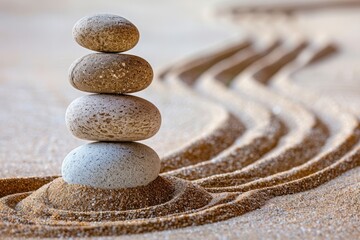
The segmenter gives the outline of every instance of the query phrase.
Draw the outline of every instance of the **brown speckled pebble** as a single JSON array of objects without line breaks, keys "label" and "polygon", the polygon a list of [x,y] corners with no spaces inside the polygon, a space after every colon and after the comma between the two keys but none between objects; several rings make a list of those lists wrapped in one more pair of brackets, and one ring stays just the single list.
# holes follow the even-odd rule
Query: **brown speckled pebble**
[{"label": "brown speckled pebble", "polygon": [[127,95],[116,95],[92,94],[75,99],[68,107],[66,113],[66,125],[73,135],[81,139],[99,141],[137,141],[149,138],[158,132],[161,122],[161,116],[159,110],[151,103],[139,97]]},{"label": "brown speckled pebble", "polygon": [[108,14],[96,14],[98,15],[88,16],[83,18],[78,21],[73,28],[73,34],[74,38],[78,44],[84,47],[95,51],[104,52],[121,52],[129,50],[134,47],[137,43],[139,39],[139,32],[135,25],[134,26],[131,22],[124,18],[116,15]]},{"label": "brown speckled pebble", "polygon": [[133,93],[144,89],[149,86],[153,78],[153,71],[149,63],[145,60],[137,56],[125,54],[94,53],[85,56],[79,59],[72,64],[69,70],[69,79],[71,84],[76,88],[82,91],[96,93]]}]

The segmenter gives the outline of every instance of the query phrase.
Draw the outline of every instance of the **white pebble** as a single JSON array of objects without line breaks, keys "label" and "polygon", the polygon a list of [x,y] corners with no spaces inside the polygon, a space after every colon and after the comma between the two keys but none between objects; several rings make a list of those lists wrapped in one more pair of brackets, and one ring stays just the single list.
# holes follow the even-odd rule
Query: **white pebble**
[{"label": "white pebble", "polygon": [[156,179],[160,171],[160,160],[155,151],[146,145],[134,142],[115,143],[101,142],[97,142],[83,145],[71,151],[65,158],[62,165],[62,176],[65,181],[70,184],[78,184],[91,186],[96,188],[107,189],[129,188],[147,185],[151,182]]}]

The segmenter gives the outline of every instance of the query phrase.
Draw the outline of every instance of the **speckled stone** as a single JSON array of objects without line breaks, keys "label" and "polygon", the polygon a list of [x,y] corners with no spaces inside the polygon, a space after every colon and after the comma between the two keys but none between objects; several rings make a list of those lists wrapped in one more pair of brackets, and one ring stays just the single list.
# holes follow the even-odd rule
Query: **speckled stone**
[{"label": "speckled stone", "polygon": [[62,165],[62,176],[65,181],[70,184],[79,184],[104,189],[110,189],[129,188],[147,185],[151,182],[156,179],[160,171],[160,159],[154,150],[143,144],[131,142],[129,143],[113,143],[97,142],[80,146],[69,153],[65,158]]},{"label": "speckled stone", "polygon": [[151,103],[139,97],[127,95],[118,95],[92,94],[75,99],[69,106],[66,112],[66,125],[73,135],[81,139],[99,141],[137,141],[146,139],[156,134],[160,127],[161,123],[161,116],[159,110]]},{"label": "speckled stone", "polygon": [[96,53],[87,55],[79,59],[72,64],[69,70],[69,78],[71,85],[82,91],[96,93],[130,93],[142,90],[149,86],[153,78],[153,70],[149,63],[145,60],[137,56],[125,54]]},{"label": "speckled stone", "polygon": [[124,18],[116,15],[108,14],[96,14],[98,15],[88,16],[81,19],[74,25],[73,30],[73,35],[75,39],[78,44],[84,47],[95,51],[104,52],[121,52],[129,50],[135,46],[139,40],[139,32],[135,25],[134,26],[131,22]]}]

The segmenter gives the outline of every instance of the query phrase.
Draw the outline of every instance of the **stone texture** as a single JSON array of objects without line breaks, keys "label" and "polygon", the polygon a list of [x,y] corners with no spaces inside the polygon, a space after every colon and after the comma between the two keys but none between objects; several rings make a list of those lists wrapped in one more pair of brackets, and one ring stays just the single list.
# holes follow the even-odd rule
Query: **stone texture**
[{"label": "stone texture", "polygon": [[78,184],[90,186],[103,189],[110,189],[129,188],[147,185],[151,182],[156,179],[160,171],[160,159],[154,150],[143,144],[131,142],[132,143],[113,143],[97,142],[80,146],[69,153],[64,160],[62,166],[62,176],[65,181],[70,184]]},{"label": "stone texture", "polygon": [[73,135],[82,139],[98,141],[137,141],[149,138],[158,132],[161,122],[161,116],[159,110],[151,103],[139,97],[127,95],[116,95],[92,94],[75,99],[69,106],[66,112],[66,125]]},{"label": "stone texture", "polygon": [[76,23],[73,29],[73,35],[75,39],[78,44],[84,47],[95,51],[104,52],[121,52],[126,51],[134,47],[137,43],[139,39],[139,32],[135,25],[134,26],[131,22],[124,18],[116,15],[108,14],[96,14],[98,15],[88,16],[81,19]]},{"label": "stone texture", "polygon": [[125,54],[116,54],[99,53],[95,54],[89,54],[75,61],[71,66],[69,70],[69,79],[72,86],[82,91],[96,93],[131,93],[143,90],[144,89],[149,86],[153,78],[153,71],[149,63],[145,60],[137,56]]}]

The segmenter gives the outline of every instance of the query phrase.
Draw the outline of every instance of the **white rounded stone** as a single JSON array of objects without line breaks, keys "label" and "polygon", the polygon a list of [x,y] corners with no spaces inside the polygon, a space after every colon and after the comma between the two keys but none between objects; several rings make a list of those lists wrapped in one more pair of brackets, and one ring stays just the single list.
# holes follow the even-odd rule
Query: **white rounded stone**
[{"label": "white rounded stone", "polygon": [[156,152],[152,149],[144,144],[133,142],[114,143],[104,142],[96,142],[83,145],[71,151],[65,158],[62,165],[62,176],[65,181],[70,184],[78,184],[91,186],[96,188],[107,189],[129,188],[147,185],[158,177],[160,170],[160,160]]}]

